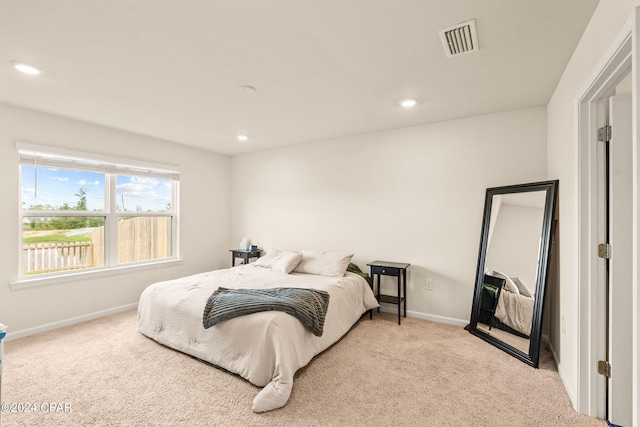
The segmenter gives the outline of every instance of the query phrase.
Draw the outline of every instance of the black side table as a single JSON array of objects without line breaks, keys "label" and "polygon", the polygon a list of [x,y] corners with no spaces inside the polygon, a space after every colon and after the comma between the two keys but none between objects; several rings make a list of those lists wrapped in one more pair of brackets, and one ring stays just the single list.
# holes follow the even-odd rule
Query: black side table
[{"label": "black side table", "polygon": [[[377,298],[379,302],[389,303],[398,305],[398,324],[401,325],[401,305],[404,304],[404,317],[406,317],[406,271],[410,264],[408,263],[401,263],[382,261],[374,261],[366,265],[370,266],[372,280],[374,284],[374,289],[377,289]],[[380,277],[381,275],[397,277],[397,296],[385,295],[381,295],[380,290]],[[377,288],[376,287],[376,276],[377,278]]]},{"label": "black side table", "polygon": [[261,255],[261,249],[257,248],[259,249],[254,250],[244,249],[233,249],[229,251],[232,252],[232,266],[235,266],[235,262],[236,258],[240,258],[243,260],[243,264],[248,264],[250,258],[259,258]]}]

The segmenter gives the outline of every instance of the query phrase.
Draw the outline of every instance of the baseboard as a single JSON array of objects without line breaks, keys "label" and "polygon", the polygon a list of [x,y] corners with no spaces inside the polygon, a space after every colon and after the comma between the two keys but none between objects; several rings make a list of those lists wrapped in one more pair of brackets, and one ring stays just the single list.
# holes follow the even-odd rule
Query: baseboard
[{"label": "baseboard", "polygon": [[121,312],[137,308],[138,302],[129,304],[79,316],[38,326],[37,327],[29,328],[13,332],[7,331],[6,341],[10,341],[39,333],[48,331],[99,318],[115,314]]},{"label": "baseboard", "polygon": [[[419,312],[411,311],[407,311],[407,316],[424,320],[433,321],[438,323],[449,324],[464,327],[469,323],[469,320],[464,320],[429,314]],[[382,304],[380,308],[381,311],[387,313],[397,313],[397,305],[388,305]]]},{"label": "baseboard", "polygon": [[570,388],[567,385],[567,383],[563,374],[563,366],[559,362],[559,358],[555,348],[547,335],[542,335],[542,342],[547,345],[555,362],[556,368],[562,383],[567,394],[571,402],[573,408],[577,413],[577,404],[576,396],[572,393]]}]

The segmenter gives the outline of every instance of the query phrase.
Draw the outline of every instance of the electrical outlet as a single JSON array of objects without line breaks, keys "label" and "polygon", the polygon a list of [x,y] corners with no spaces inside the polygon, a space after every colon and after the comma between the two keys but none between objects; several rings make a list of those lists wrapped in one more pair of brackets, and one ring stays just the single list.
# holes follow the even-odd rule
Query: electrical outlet
[{"label": "electrical outlet", "polygon": [[566,333],[565,319],[564,316],[562,316],[561,321],[561,329],[562,333]]},{"label": "electrical outlet", "polygon": [[425,289],[428,290],[433,290],[433,280],[431,279],[425,279]]}]

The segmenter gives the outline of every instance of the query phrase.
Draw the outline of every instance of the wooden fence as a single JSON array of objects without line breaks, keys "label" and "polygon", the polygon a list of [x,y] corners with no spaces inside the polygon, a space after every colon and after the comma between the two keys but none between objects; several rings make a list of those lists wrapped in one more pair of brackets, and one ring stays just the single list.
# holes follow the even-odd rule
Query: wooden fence
[{"label": "wooden fence", "polygon": [[[170,257],[172,253],[171,244],[171,217],[134,217],[118,221],[118,263],[122,264]],[[103,226],[93,230],[92,237],[94,245],[94,259],[97,265],[103,265],[104,257],[104,237]]]},{"label": "wooden fence", "polygon": [[26,245],[23,246],[23,274],[29,274],[76,269],[89,267],[93,265],[93,244],[90,242],[82,242],[80,243],[46,243]]},{"label": "wooden fence", "polygon": [[[23,275],[100,266],[104,266],[104,227],[97,227],[92,230],[92,241],[81,243],[59,243],[23,245]],[[135,217],[118,221],[118,263],[122,264],[170,257],[172,254],[171,217]]]}]

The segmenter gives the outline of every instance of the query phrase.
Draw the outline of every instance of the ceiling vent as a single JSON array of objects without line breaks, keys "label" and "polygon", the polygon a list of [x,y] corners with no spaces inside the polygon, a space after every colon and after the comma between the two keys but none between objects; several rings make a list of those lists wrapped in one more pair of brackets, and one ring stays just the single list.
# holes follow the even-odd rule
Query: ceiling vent
[{"label": "ceiling vent", "polygon": [[475,20],[471,20],[439,31],[440,35],[446,55],[448,58],[455,56],[476,51],[479,49],[478,44],[478,40]]}]

